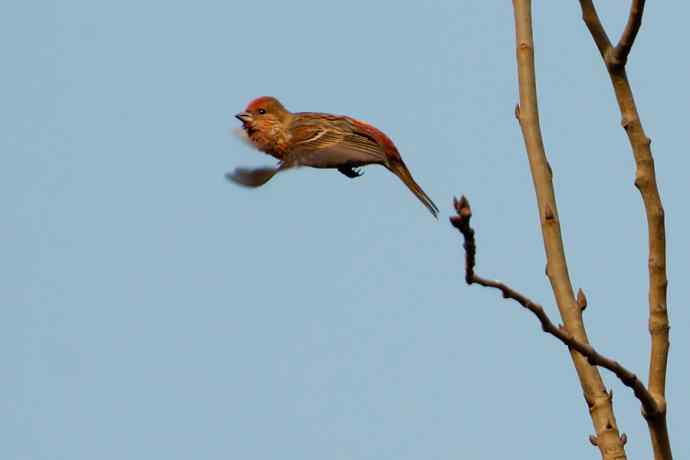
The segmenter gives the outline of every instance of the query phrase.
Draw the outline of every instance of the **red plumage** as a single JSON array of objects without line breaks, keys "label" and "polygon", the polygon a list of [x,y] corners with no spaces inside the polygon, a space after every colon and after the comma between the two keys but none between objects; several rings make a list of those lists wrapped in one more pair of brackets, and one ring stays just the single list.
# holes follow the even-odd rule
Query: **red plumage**
[{"label": "red plumage", "polygon": [[402,159],[393,141],[383,132],[366,122],[346,116],[310,112],[292,113],[286,110],[278,100],[272,97],[263,96],[253,100],[244,111],[236,116],[243,123],[243,127],[255,147],[281,161],[276,168],[245,169],[239,168],[227,177],[237,183],[251,187],[261,186],[273,177],[279,171],[294,167],[305,166],[336,169],[347,177],[354,178],[362,174],[358,168],[372,164],[380,164],[396,174],[429,210],[437,218],[438,208],[415,181]]}]

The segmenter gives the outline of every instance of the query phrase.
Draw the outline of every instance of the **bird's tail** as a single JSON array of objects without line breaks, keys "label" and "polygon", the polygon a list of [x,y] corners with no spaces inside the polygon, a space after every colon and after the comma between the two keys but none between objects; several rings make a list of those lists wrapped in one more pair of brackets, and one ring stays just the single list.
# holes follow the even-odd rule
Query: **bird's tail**
[{"label": "bird's tail", "polygon": [[388,169],[398,176],[402,181],[416,196],[432,214],[434,217],[438,218],[438,214],[439,210],[431,199],[414,180],[410,172],[402,160],[393,160],[388,166],[387,164]]}]

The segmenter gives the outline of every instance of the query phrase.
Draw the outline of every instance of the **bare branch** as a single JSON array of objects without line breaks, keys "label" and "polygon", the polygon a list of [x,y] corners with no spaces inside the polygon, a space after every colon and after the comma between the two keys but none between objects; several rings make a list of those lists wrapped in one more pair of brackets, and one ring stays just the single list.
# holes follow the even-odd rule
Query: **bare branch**
[{"label": "bare branch", "polygon": [[617,61],[624,65],[626,61],[642,23],[642,18],[645,4],[645,0],[633,0],[631,6],[627,22],[624,30],[615,49],[616,61]]},{"label": "bare branch", "polygon": [[[580,342],[587,344],[587,336],[582,319],[582,310],[578,305],[569,276],[552,179],[552,172],[548,162],[542,139],[539,120],[534,59],[534,43],[532,31],[531,0],[513,0],[516,31],[516,51],[520,100],[516,114],[522,131],[537,199],[537,204],[547,262],[547,273],[561,317],[568,331]],[[586,401],[591,401],[590,414],[596,433],[600,453],[605,460],[626,458],[624,447],[620,439],[613,407],[598,369],[590,365],[582,355],[572,350],[571,355]],[[588,24],[597,35],[602,55],[608,52],[610,44],[593,7],[583,16]],[[580,0],[585,4],[592,4],[586,0]]]},{"label": "bare branch", "polygon": [[450,217],[450,223],[463,234],[466,261],[465,270],[465,279],[468,285],[475,284],[500,290],[504,298],[514,300],[531,312],[537,317],[541,324],[543,331],[555,337],[571,349],[575,350],[584,356],[590,364],[605,368],[614,373],[624,384],[632,389],[635,395],[640,400],[647,416],[654,416],[658,411],[656,401],[636,375],[628,370],[615,360],[604,356],[598,352],[590,345],[577,340],[564,326],[557,327],[548,317],[543,307],[504,283],[484,278],[477,275],[474,270],[476,262],[476,250],[475,233],[470,224],[472,213],[470,205],[466,197],[462,196],[460,200],[454,200],[454,206],[458,215]]},{"label": "bare branch", "polygon": [[580,3],[582,11],[582,18],[590,32],[595,42],[600,53],[604,59],[612,48],[612,46],[608,36],[599,18],[596,10],[591,0],[580,0]]},{"label": "bare branch", "polygon": [[[655,460],[670,460],[672,455],[666,422],[666,405],[665,392],[669,345],[669,323],[667,307],[667,289],[665,213],[659,193],[651,148],[651,141],[647,136],[642,126],[625,68],[626,60],[640,27],[644,8],[644,0],[633,0],[626,26],[614,53],[608,52],[602,53],[614,90],[622,118],[622,125],[628,137],[636,164],[635,185],[641,194],[647,219],[649,254],[648,264],[649,280],[649,330],[651,338],[651,345],[648,389],[657,402],[658,411],[655,415],[646,414]],[[596,12],[591,0],[580,0],[583,17],[597,17]],[[593,29],[586,23],[600,52],[603,27]]]}]

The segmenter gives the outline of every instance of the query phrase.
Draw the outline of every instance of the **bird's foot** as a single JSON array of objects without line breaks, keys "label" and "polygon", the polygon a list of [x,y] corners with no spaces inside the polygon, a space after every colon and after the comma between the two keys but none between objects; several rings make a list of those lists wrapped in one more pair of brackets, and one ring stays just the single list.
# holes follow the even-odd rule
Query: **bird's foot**
[{"label": "bird's foot", "polygon": [[347,177],[353,179],[362,176],[364,173],[361,168],[345,167],[341,167],[337,169],[339,170],[338,171]]}]

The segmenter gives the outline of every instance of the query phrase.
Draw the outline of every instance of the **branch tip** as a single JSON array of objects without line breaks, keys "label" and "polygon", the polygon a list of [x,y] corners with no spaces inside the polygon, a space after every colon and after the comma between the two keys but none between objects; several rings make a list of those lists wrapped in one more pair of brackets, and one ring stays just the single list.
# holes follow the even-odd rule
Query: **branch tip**
[{"label": "branch tip", "polygon": [[468,200],[465,195],[462,195],[460,199],[454,198],[453,203],[455,209],[459,216],[466,218],[471,217],[471,208]]}]

